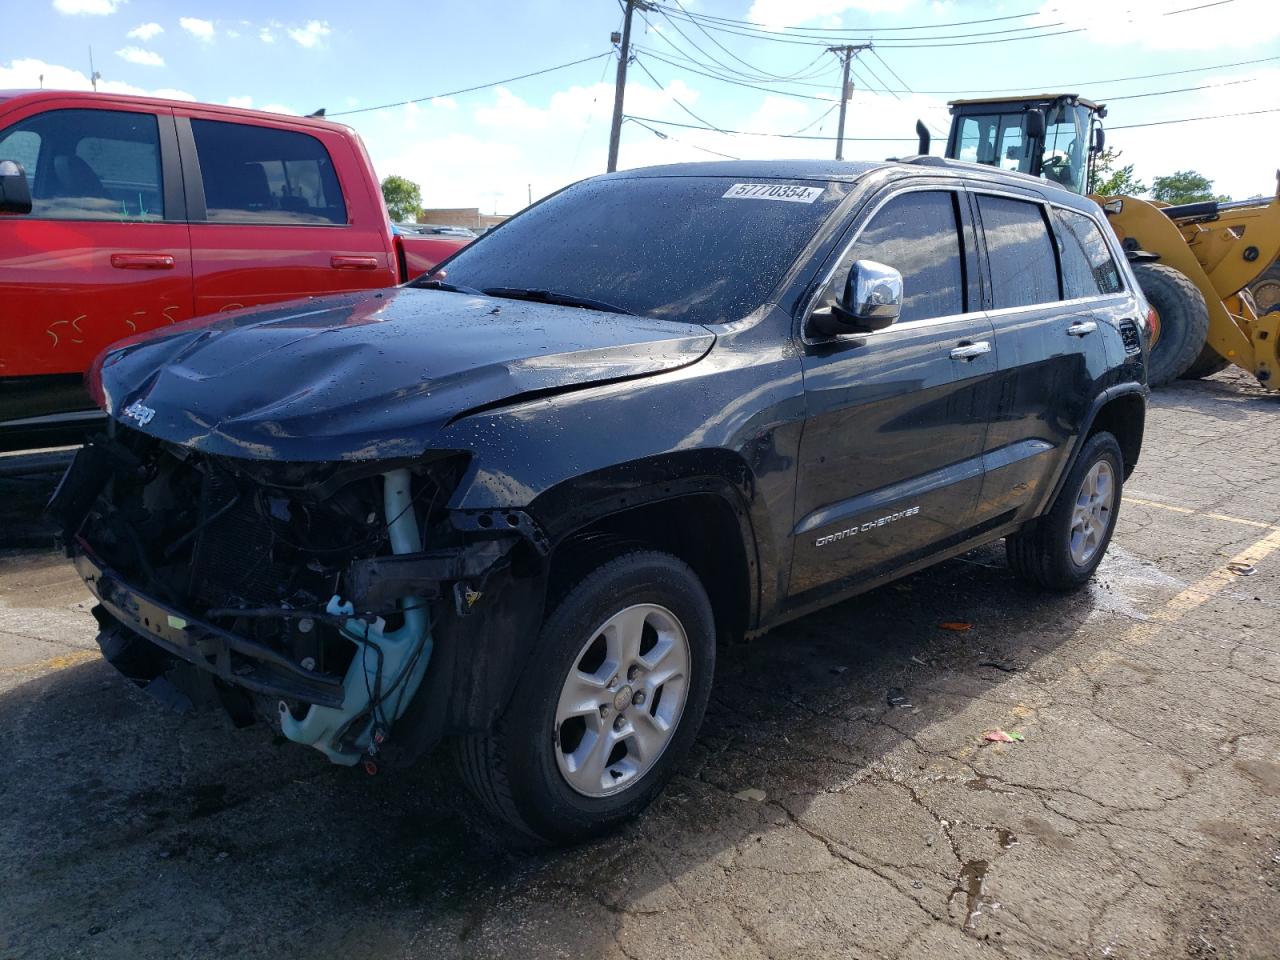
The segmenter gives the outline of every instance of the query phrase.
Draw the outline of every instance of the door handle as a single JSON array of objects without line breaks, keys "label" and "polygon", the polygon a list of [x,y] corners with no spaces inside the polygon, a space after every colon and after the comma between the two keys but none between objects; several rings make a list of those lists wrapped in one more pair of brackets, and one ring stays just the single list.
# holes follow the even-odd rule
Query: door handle
[{"label": "door handle", "polygon": [[1078,321],[1072,323],[1067,330],[1069,336],[1083,337],[1097,330],[1097,323],[1094,321]]},{"label": "door handle", "polygon": [[958,360],[969,360],[991,352],[990,342],[985,341],[977,342],[962,342],[950,351],[950,358]]},{"label": "door handle", "polygon": [[110,263],[113,268],[122,269],[163,270],[174,269],[176,262],[174,255],[155,253],[116,253],[110,255]]},{"label": "door handle", "polygon": [[378,261],[376,257],[366,256],[350,256],[336,255],[331,257],[330,263],[332,268],[343,270],[372,270],[378,268]]}]

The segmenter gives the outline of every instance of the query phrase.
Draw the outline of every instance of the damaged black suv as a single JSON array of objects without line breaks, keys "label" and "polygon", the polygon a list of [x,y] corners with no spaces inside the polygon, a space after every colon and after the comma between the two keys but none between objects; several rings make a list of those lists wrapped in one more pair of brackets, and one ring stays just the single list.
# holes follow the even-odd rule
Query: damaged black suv
[{"label": "damaged black suv", "polygon": [[220,704],[240,723],[265,715],[287,738],[371,770],[414,762],[448,739],[466,780],[489,809],[529,836],[555,842],[592,835],[641,810],[689,753],[709,698],[718,639],[749,635],[1003,536],[1013,572],[1052,589],[1087,581],[1105,552],[1144,431],[1147,304],[1094,203],[1026,176],[922,157],[887,163],[738,162],[645,169],[583,181],[550,197],[458,253],[433,275],[395,290],[328,297],[197,320],[117,345],[96,364],[91,382],[111,429],[81,450],[51,503],[79,571],[94,594],[103,653],[133,680],[180,709]]}]

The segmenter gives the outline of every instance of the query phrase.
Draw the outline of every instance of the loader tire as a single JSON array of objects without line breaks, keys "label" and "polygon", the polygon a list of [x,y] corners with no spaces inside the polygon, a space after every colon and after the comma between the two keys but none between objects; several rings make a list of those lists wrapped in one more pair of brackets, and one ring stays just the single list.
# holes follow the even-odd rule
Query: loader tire
[{"label": "loader tire", "polygon": [[1248,288],[1252,294],[1256,303],[1256,312],[1260,317],[1280,308],[1280,262],[1276,262]]},{"label": "loader tire", "polygon": [[1203,379],[1217,373],[1231,365],[1231,361],[1224,358],[1210,345],[1206,344],[1189,368],[1179,375],[1179,379],[1190,380]]},{"label": "loader tire", "polygon": [[1187,276],[1175,268],[1160,263],[1141,262],[1130,265],[1147,299],[1159,316],[1160,333],[1150,352],[1147,367],[1148,382],[1152,387],[1167,384],[1189,370],[1205,348],[1209,322],[1208,310],[1202,294]]}]

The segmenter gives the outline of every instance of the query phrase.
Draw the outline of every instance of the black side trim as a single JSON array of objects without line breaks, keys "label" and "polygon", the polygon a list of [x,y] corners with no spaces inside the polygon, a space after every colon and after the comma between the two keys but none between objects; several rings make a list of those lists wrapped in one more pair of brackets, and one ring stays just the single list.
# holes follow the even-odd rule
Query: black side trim
[{"label": "black side trim", "polygon": [[184,187],[188,220],[192,222],[203,222],[207,220],[207,211],[206,202],[197,152],[189,118],[180,116],[175,118],[177,144],[181,155],[181,165],[182,181]]}]

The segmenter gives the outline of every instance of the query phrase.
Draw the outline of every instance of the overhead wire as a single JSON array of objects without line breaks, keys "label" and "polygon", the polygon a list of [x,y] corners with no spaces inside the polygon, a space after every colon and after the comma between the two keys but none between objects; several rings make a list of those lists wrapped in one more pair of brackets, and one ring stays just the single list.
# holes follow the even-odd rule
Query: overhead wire
[{"label": "overhead wire", "polygon": [[[685,146],[698,151],[730,160],[740,160],[740,157],[723,153],[678,139],[654,128],[636,117],[628,115],[623,118],[630,121],[652,133],[660,139]],[[725,132],[718,129],[717,132]]]},{"label": "overhead wire", "polygon": [[328,117],[343,116],[408,105],[446,97],[456,96],[546,74],[593,61],[601,58],[613,56],[613,50],[603,53],[511,77],[450,91],[388,103],[351,109],[327,114]]}]

